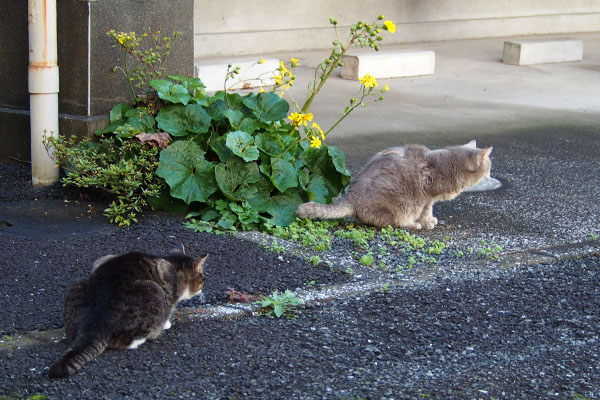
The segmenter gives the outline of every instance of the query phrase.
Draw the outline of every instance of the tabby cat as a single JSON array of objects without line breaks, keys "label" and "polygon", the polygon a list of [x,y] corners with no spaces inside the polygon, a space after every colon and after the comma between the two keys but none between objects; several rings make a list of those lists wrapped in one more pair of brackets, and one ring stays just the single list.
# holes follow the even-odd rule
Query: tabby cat
[{"label": "tabby cat", "polygon": [[432,229],[438,222],[432,213],[433,204],[438,201],[453,199],[465,189],[475,184],[485,177],[489,177],[491,165],[490,155],[492,148],[478,149],[474,140],[464,145],[435,150],[431,150],[424,146],[416,145],[390,148],[376,154],[356,176],[352,181],[345,196],[330,205],[313,202],[301,204],[296,214],[302,218],[321,218],[328,219],[348,217],[354,217],[361,222],[379,227],[391,226],[412,229]]},{"label": "tabby cat", "polygon": [[65,378],[77,373],[84,365],[108,348],[125,349],[135,349],[147,340],[157,337],[162,331],[171,328],[170,317],[179,301],[201,294],[204,283],[203,266],[208,255],[194,259],[185,255],[184,249],[173,251],[163,258],[135,252],[118,255],[107,255],[94,262],[92,272],[88,278],[74,284],[67,293],[63,308],[63,317],[67,339],[71,345],[65,354],[49,368],[49,378]]}]

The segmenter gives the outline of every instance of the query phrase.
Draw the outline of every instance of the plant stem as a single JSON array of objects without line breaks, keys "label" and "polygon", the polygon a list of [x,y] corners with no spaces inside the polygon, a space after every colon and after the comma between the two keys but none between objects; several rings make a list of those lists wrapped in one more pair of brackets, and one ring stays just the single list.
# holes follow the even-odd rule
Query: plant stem
[{"label": "plant stem", "polygon": [[367,94],[363,91],[362,98],[358,101],[345,112],[343,114],[324,134],[325,138],[333,129],[335,129],[340,122],[361,104],[362,104],[363,99],[365,98]]},{"label": "plant stem", "polygon": [[329,68],[321,78],[319,85],[313,90],[311,94],[303,105],[301,109],[301,113],[306,113],[310,107],[315,97],[321,89],[331,74],[339,64],[343,56],[349,48],[353,45],[355,41],[359,36],[355,33],[345,47],[341,47],[342,51],[332,64],[330,64]]},{"label": "plant stem", "polygon": [[124,48],[124,73],[131,92],[133,97],[133,101],[135,105],[138,101],[138,98],[133,87],[132,81],[129,73],[128,64],[127,59],[128,61],[128,54],[126,50]]}]

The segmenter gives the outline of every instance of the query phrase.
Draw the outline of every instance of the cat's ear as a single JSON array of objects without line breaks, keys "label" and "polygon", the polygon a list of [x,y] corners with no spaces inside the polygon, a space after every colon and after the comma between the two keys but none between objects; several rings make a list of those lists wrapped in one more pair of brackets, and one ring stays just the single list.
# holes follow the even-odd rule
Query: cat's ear
[{"label": "cat's ear", "polygon": [[461,147],[464,147],[474,149],[478,148],[477,147],[477,145],[476,140],[472,140],[466,144]]},{"label": "cat's ear", "polygon": [[103,264],[109,260],[118,256],[110,254],[105,256],[104,256],[94,261],[92,265],[92,272],[94,271]]},{"label": "cat's ear", "polygon": [[482,149],[481,154],[481,158],[484,159],[490,155],[493,148],[494,147],[490,147],[488,148]]},{"label": "cat's ear", "polygon": [[207,253],[204,257],[198,257],[194,259],[194,268],[197,273],[199,273],[203,272],[203,269],[206,259],[207,261],[208,255]]},{"label": "cat's ear", "polygon": [[183,244],[180,244],[180,245],[176,247],[169,251],[168,255],[185,255],[185,248]]}]

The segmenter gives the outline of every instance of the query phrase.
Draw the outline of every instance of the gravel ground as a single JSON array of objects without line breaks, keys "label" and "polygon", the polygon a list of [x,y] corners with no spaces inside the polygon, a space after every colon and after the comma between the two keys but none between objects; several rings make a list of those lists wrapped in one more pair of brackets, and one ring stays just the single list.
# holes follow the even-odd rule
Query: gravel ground
[{"label": "gravel ground", "polygon": [[[435,207],[435,213],[443,223],[433,231],[422,234],[432,240],[449,236],[455,246],[432,266],[421,262],[411,269],[385,271],[362,267],[355,261],[360,254],[347,240],[335,240],[333,250],[321,260],[333,262],[333,269],[322,263],[316,267],[301,256],[273,254],[255,242],[237,237],[195,233],[183,227],[181,217],[161,213],[145,215],[137,226],[116,230],[104,221],[96,195],[56,186],[40,189],[31,188],[29,167],[0,164],[0,210],[1,286],[0,333],[9,335],[0,341],[0,395],[26,397],[39,392],[51,398],[132,398],[207,398],[389,399],[436,398],[464,399],[521,398],[600,399],[600,248],[597,240],[588,241],[590,234],[598,234],[598,187],[597,131],[583,130],[566,137],[559,128],[542,133],[506,134],[480,145],[494,144],[494,175],[506,183],[502,189],[489,193],[471,193]],[[167,333],[134,351],[108,351],[89,363],[78,376],[57,383],[46,379],[47,368],[67,347],[59,331],[47,331],[61,327],[62,299],[70,283],[88,274],[91,262],[102,255],[135,249],[160,254],[182,243],[192,255],[210,252],[205,291],[208,304],[226,304],[228,288],[251,293],[327,285],[358,285],[378,279],[376,289],[326,302],[312,302],[292,320],[255,317],[232,320],[181,316]],[[452,257],[452,253],[477,244],[494,240],[510,252],[534,251],[526,266],[498,268],[510,264],[505,253],[498,262],[476,260],[476,256]],[[65,228],[63,216],[49,221],[30,234],[40,210],[47,206],[58,212],[67,207],[77,219]],[[406,262],[406,257],[396,250],[382,257],[390,267]],[[383,242],[377,238],[369,243],[376,257]],[[32,330],[46,331],[49,335],[25,333]],[[185,306],[201,307],[193,301]],[[564,258],[567,253],[581,258]]]},{"label": "gravel ground", "polygon": [[600,258],[591,257],[552,265],[533,265],[526,268],[499,270],[490,275],[474,275],[459,282],[441,278],[422,284],[393,287],[389,290],[334,302],[313,305],[303,310],[296,319],[244,318],[237,320],[189,320],[177,323],[160,338],[134,351],[108,351],[87,365],[82,372],[69,380],[51,383],[45,376],[47,366],[67,348],[64,342],[30,346],[1,355],[0,371],[4,393],[43,393],[51,398],[157,398],[193,398],[212,399],[253,398],[322,399],[391,398],[522,399],[545,398],[574,399],[578,397],[596,399],[600,397],[600,292]]}]

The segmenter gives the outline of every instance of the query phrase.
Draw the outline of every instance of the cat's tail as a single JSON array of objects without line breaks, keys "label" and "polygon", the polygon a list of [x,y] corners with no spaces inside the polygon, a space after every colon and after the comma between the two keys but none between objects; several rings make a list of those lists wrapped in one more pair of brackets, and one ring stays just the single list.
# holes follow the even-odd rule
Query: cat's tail
[{"label": "cat's tail", "polygon": [[330,205],[314,202],[308,202],[300,205],[296,213],[301,218],[310,218],[333,219],[348,217],[351,217],[355,215],[354,207],[348,202],[343,199]]},{"label": "cat's tail", "polygon": [[108,340],[98,339],[93,339],[82,342],[76,340],[74,343],[64,355],[50,367],[48,375],[50,379],[55,379],[66,378],[75,374],[88,362],[103,352],[108,347]]}]

